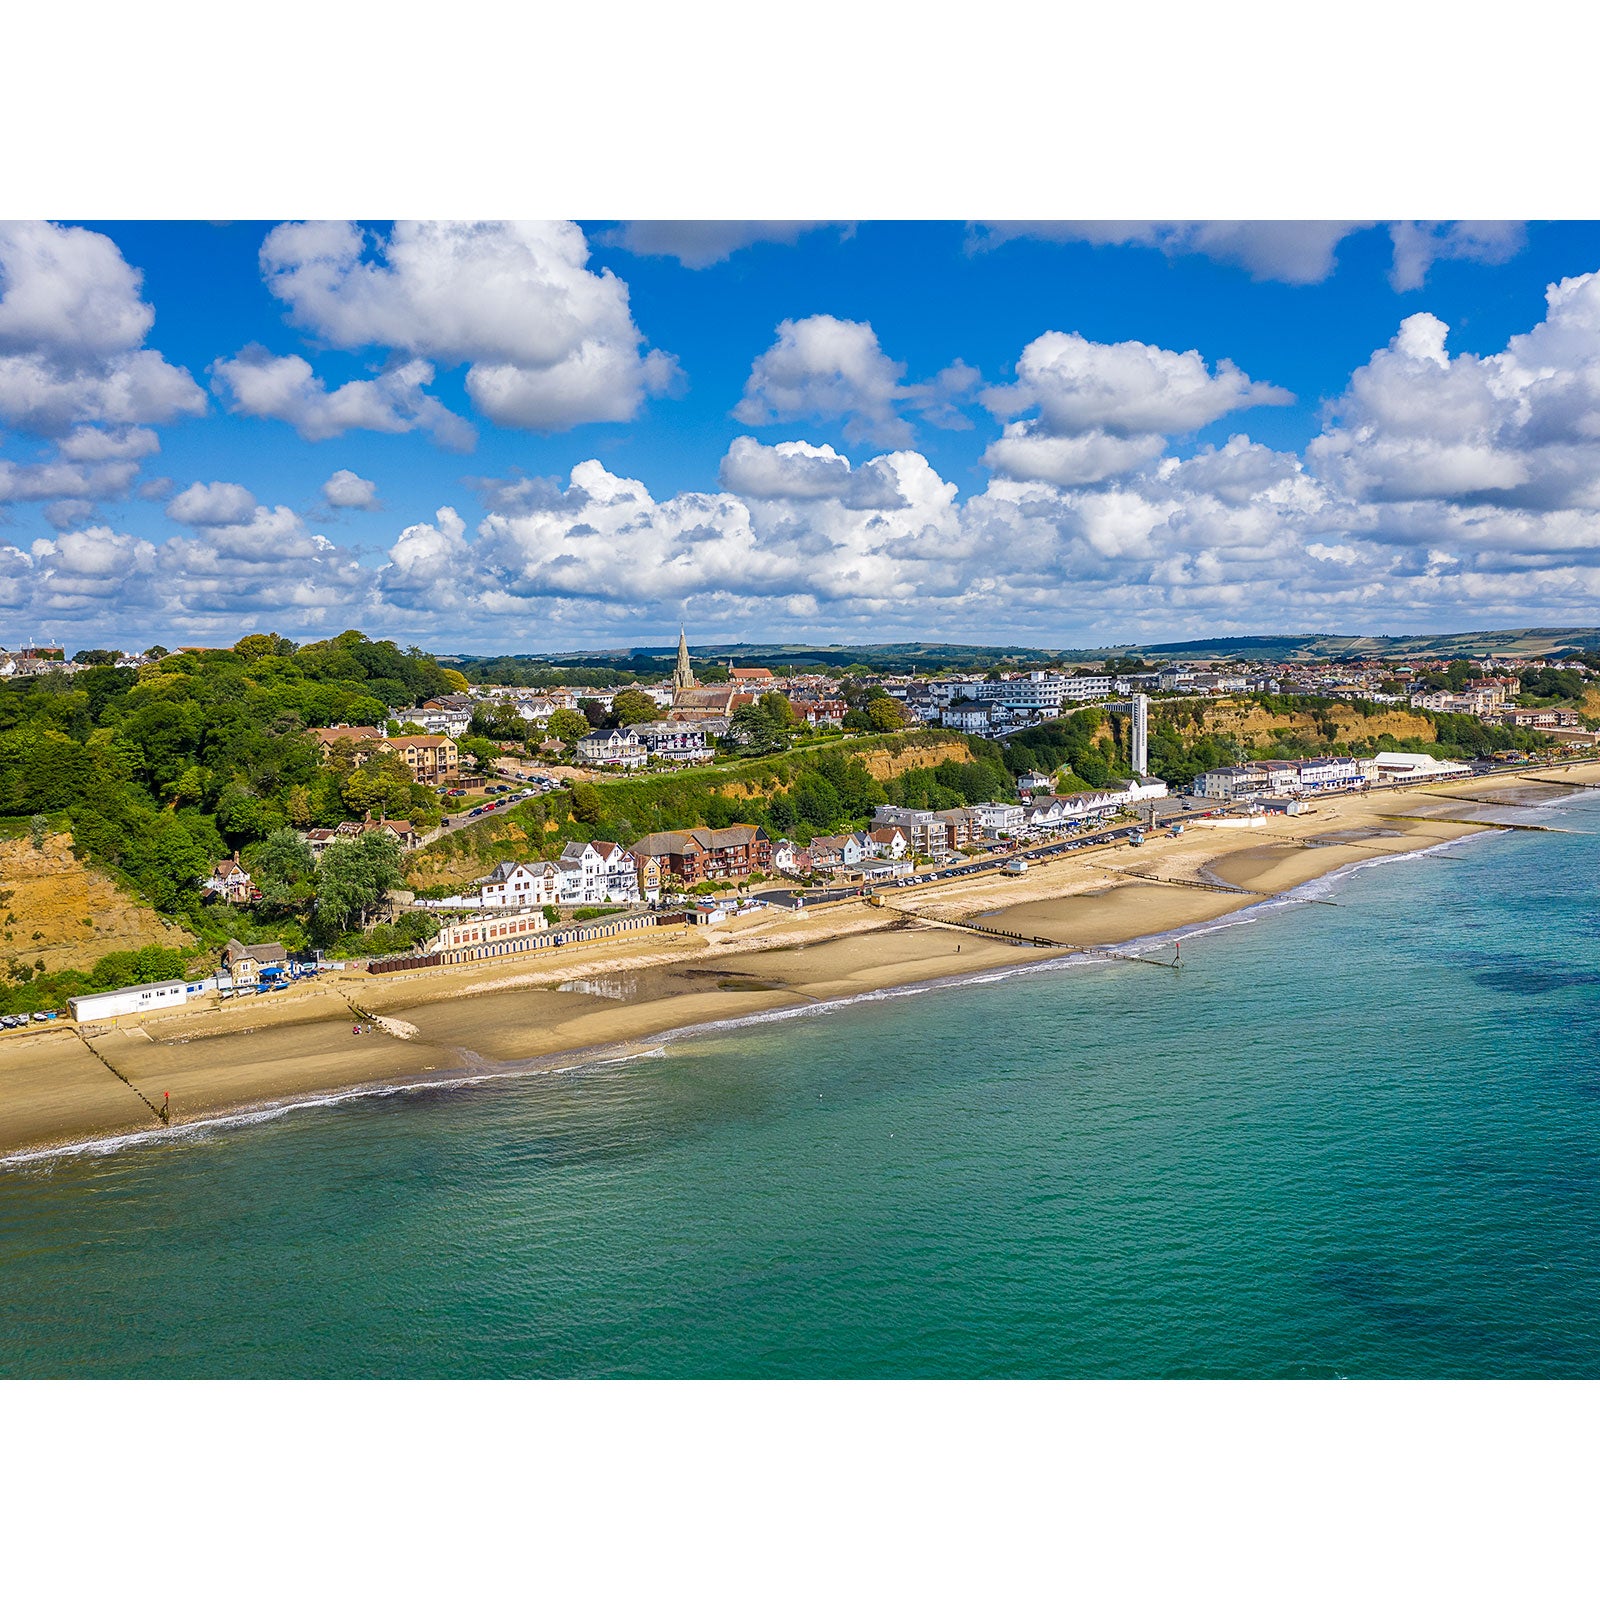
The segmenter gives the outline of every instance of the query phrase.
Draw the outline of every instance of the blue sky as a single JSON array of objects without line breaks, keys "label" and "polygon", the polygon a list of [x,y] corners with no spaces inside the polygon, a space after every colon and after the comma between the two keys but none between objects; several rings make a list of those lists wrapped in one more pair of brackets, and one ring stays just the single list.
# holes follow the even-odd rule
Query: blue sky
[{"label": "blue sky", "polygon": [[0,225],[0,645],[226,641],[263,626],[306,639],[350,626],[443,649],[529,651],[661,641],[683,621],[700,637],[778,640],[966,639],[1078,646],[1231,631],[1408,631],[1585,620],[1600,581],[1600,225],[1196,224],[526,225],[100,223]]}]

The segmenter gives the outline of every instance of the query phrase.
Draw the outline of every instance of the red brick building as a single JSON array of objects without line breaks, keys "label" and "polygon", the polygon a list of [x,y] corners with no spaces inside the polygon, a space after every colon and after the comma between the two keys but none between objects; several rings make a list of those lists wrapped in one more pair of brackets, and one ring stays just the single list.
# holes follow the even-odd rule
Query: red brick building
[{"label": "red brick building", "polygon": [[772,841],[759,825],[738,824],[719,829],[699,828],[650,834],[628,847],[638,861],[655,860],[662,875],[669,875],[689,884],[703,879],[733,878],[771,869]]}]

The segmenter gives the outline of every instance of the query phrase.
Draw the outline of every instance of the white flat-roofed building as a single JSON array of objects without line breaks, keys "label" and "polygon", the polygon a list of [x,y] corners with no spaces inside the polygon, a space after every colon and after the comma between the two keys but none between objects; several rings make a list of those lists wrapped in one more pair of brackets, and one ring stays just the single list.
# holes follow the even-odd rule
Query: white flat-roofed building
[{"label": "white flat-roofed building", "polygon": [[1062,699],[1069,701],[1089,701],[1109,698],[1115,691],[1116,680],[1108,675],[1084,675],[1062,678]]},{"label": "white flat-roofed building", "polygon": [[69,998],[68,1005],[74,1020],[78,1022],[98,1021],[181,1006],[196,994],[204,993],[208,985],[202,981],[190,982],[179,978],[130,986],[97,994]]},{"label": "white flat-roofed building", "polygon": [[1404,783],[1440,780],[1470,776],[1473,768],[1459,762],[1440,760],[1429,754],[1416,752],[1381,751],[1373,759],[1359,763],[1369,780],[1376,783]]},{"label": "white flat-roofed building", "polygon": [[1062,701],[1064,680],[1057,674],[1033,673],[1026,676],[1007,678],[996,682],[982,681],[968,685],[968,694],[979,702],[999,705],[1011,710],[1052,714],[1059,710]]},{"label": "white flat-roofed building", "polygon": [[1020,831],[1024,824],[1026,810],[1022,805],[999,802],[984,802],[970,808],[984,836],[992,838],[1004,833]]}]

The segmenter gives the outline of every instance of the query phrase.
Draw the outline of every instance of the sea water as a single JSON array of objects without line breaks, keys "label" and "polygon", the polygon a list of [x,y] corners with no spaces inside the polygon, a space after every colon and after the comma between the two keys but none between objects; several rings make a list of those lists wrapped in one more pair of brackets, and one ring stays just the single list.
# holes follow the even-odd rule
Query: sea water
[{"label": "sea water", "polygon": [[1583,795],[1543,809],[1536,819],[1573,832],[1506,834],[1368,867],[1184,941],[1179,969],[1121,960],[1015,972],[677,1039],[661,1049],[557,1074],[360,1099],[94,1154],[0,1168],[0,1375],[1499,1377],[1600,1375],[1600,909],[1600,802]]}]

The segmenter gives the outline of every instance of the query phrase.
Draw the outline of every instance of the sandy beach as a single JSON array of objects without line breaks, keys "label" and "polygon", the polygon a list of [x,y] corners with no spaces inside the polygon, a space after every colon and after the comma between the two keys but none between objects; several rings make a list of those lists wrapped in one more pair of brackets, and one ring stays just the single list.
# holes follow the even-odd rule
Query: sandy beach
[{"label": "sandy beach", "polygon": [[[251,1108],[383,1084],[427,1084],[490,1072],[548,1069],[598,1050],[636,1047],[673,1030],[1060,956],[1066,950],[1108,947],[1213,920],[1360,862],[1417,851],[1510,823],[1538,822],[1524,809],[1573,791],[1545,776],[1493,776],[1429,788],[1329,797],[1297,816],[1275,816],[1248,830],[1189,825],[1183,833],[1040,862],[1023,878],[992,874],[888,893],[880,907],[856,901],[797,913],[763,909],[707,930],[657,929],[582,954],[564,948],[469,966],[376,977],[353,971],[304,982],[290,992],[130,1018],[125,1026],[0,1035],[0,1156],[162,1128],[154,1109],[168,1103],[173,1127]],[[1561,771],[1574,785],[1600,785],[1600,762]],[[363,1014],[382,1019],[369,1031],[354,1032]]]}]

